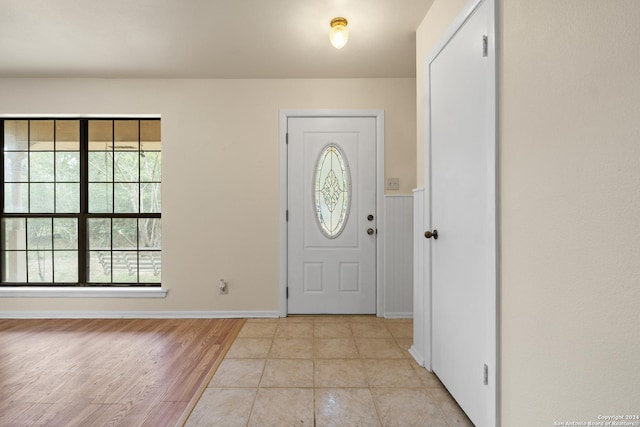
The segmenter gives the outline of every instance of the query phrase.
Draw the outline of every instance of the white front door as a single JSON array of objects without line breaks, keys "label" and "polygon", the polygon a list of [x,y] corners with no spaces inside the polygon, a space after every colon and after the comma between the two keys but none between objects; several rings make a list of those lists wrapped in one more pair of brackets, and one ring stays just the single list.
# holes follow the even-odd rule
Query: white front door
[{"label": "white front door", "polygon": [[430,231],[437,229],[437,239],[431,236],[431,251],[432,369],[477,427],[495,426],[496,418],[496,166],[494,79],[494,52],[485,40],[492,32],[494,10],[491,2],[484,0],[455,33],[446,45],[428,65],[430,128]]},{"label": "white front door", "polygon": [[372,117],[290,117],[287,124],[288,140],[288,178],[287,198],[288,220],[287,224],[288,240],[288,313],[294,314],[376,314],[376,119]]}]

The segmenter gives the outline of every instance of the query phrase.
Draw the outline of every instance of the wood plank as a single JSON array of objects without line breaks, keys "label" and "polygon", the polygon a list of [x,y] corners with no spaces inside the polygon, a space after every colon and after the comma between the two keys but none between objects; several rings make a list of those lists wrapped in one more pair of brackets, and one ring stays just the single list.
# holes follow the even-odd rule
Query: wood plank
[{"label": "wood plank", "polygon": [[197,399],[244,323],[241,319],[0,319],[0,425],[28,425],[101,426],[175,425],[192,406],[193,401]]}]

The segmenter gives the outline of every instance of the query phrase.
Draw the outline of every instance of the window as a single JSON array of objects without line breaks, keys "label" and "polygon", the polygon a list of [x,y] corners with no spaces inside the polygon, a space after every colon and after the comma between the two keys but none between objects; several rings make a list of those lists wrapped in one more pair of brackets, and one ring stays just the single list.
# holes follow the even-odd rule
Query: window
[{"label": "window", "polygon": [[3,180],[1,191],[0,244],[1,284],[13,286],[161,286],[161,144],[159,119],[46,119],[0,119],[0,131],[3,158],[0,164]]},{"label": "window", "polygon": [[338,145],[328,144],[321,152],[316,163],[314,182],[314,205],[316,213],[316,219],[322,233],[328,238],[333,239],[338,237],[345,227],[348,216],[350,204],[350,174],[346,158]]}]

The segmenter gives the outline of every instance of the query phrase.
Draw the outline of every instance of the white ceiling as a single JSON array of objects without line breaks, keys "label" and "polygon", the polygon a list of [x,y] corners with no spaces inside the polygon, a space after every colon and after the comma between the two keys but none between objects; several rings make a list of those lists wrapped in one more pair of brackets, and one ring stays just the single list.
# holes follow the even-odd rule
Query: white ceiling
[{"label": "white ceiling", "polygon": [[[434,0],[0,0],[0,77],[203,78],[302,78],[415,77],[415,31]],[[350,40],[342,50],[333,49],[328,40],[329,21],[336,16],[344,16],[349,20]]]}]

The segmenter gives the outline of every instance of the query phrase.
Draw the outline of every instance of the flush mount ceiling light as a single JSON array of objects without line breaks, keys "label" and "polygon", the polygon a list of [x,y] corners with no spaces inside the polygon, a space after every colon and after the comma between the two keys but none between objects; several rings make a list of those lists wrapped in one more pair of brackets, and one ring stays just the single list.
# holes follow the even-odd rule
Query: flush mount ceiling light
[{"label": "flush mount ceiling light", "polygon": [[332,45],[337,49],[341,49],[346,44],[348,40],[347,19],[340,17],[334,17],[330,23],[331,29],[329,32],[329,38]]}]

